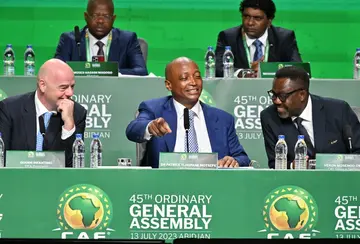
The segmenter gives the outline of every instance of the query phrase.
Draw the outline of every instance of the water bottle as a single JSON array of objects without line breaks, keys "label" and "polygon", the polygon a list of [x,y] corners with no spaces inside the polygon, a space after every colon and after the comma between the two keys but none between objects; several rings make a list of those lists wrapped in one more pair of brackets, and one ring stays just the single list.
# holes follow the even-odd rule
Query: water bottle
[{"label": "water bottle", "polygon": [[360,79],[360,48],[357,48],[354,56],[354,71],[353,78],[356,79]]},{"label": "water bottle", "polygon": [[34,76],[35,74],[35,54],[32,48],[32,45],[27,45],[27,47],[24,54],[24,75],[27,76]]},{"label": "water bottle", "polygon": [[215,53],[212,46],[209,46],[207,51],[205,55],[205,78],[214,78],[215,76]]},{"label": "water bottle", "polygon": [[233,78],[234,76],[234,57],[230,46],[226,46],[225,49],[225,51],[223,57],[223,74],[224,78]]},{"label": "water bottle", "polygon": [[298,140],[295,146],[295,169],[298,170],[303,170],[307,169],[307,163],[306,159],[307,153],[307,146],[304,139],[304,135],[299,135],[298,138]]},{"label": "water bottle", "polygon": [[4,54],[3,60],[4,64],[4,76],[11,76],[15,75],[15,54],[11,44],[8,44],[6,47]]},{"label": "water bottle", "polygon": [[90,167],[93,168],[97,168],[98,166],[102,166],[102,144],[100,140],[99,139],[99,134],[93,134],[93,138],[90,147]]},{"label": "water bottle", "polygon": [[82,134],[76,134],[76,138],[73,144],[72,150],[73,152],[73,168],[84,168],[85,166],[85,147],[84,143],[82,139]]},{"label": "water bottle", "polygon": [[287,167],[287,158],[288,148],[285,140],[285,136],[283,135],[279,135],[278,138],[278,140],[275,147],[275,169],[283,170],[284,168],[286,171]]},{"label": "water bottle", "polygon": [[5,147],[4,140],[3,142],[1,131],[0,133],[0,168],[6,167],[5,166],[4,159],[5,151]]}]

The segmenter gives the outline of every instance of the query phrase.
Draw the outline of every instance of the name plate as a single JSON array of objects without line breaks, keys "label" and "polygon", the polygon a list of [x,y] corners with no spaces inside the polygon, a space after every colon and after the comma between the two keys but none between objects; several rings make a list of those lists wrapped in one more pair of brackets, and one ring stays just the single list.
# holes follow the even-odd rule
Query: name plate
[{"label": "name plate", "polygon": [[188,153],[166,152],[160,152],[159,163],[159,168],[174,169],[217,169],[218,153]]},{"label": "name plate", "polygon": [[65,151],[42,151],[40,152],[34,151],[6,150],[6,168],[61,168],[65,168]]},{"label": "name plate", "polygon": [[259,70],[258,75],[260,78],[274,78],[276,71],[284,67],[291,66],[295,66],[301,68],[303,68],[308,74],[311,79],[311,74],[310,63],[308,62],[260,62],[259,66]]},{"label": "name plate", "polygon": [[66,63],[73,69],[75,77],[76,76],[114,76],[118,77],[118,62],[88,62],[74,61],[70,61]]},{"label": "name plate", "polygon": [[316,154],[316,169],[334,170],[337,171],[356,170],[360,170],[360,155],[352,154]]}]

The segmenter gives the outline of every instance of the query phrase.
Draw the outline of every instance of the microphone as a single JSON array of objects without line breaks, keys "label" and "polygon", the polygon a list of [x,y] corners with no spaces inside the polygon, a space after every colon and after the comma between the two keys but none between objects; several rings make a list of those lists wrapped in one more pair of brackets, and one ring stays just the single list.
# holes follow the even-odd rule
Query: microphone
[{"label": "microphone", "polygon": [[350,125],[345,125],[344,129],[345,139],[348,140],[349,144],[349,149],[351,155],[352,152],[352,129]]},{"label": "microphone", "polygon": [[190,126],[189,116],[189,112],[188,108],[184,108],[184,128],[186,133],[185,137],[186,135],[186,140],[187,146],[186,151],[189,152],[189,144],[188,133]]},{"label": "microphone", "polygon": [[74,29],[75,41],[78,49],[79,57],[79,62],[81,59],[81,55],[80,48],[81,38],[80,31],[78,26],[75,26]]}]

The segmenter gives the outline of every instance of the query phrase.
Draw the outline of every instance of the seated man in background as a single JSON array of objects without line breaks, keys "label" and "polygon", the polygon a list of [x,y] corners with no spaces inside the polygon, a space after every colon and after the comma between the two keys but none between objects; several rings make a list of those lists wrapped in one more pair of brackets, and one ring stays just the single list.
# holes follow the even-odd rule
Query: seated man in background
[{"label": "seated man in background", "polygon": [[347,137],[352,136],[352,152],[356,153],[360,153],[360,124],[358,118],[349,105],[345,101],[317,96],[309,93],[309,77],[306,71],[300,68],[293,66],[289,66],[278,70],[274,79],[272,88],[268,93],[274,103],[262,111],[260,115],[262,128],[267,155],[269,168],[275,168],[275,146],[278,139],[278,135],[285,135],[285,140],[288,147],[288,169],[295,156],[294,150],[298,135],[304,135],[308,150],[308,155],[310,159],[314,159],[317,153],[350,153],[350,145]]},{"label": "seated man in background", "polygon": [[236,134],[234,124],[234,119],[231,115],[224,111],[207,105],[198,100],[202,91],[202,78],[197,64],[193,61],[185,57],[181,57],[176,59],[167,65],[165,73],[165,86],[173,95],[142,102],[139,107],[139,115],[127,126],[126,133],[128,139],[135,142],[139,143],[147,141],[145,157],[146,165],[157,168],[159,164],[159,152],[186,152],[186,139],[184,126],[184,109],[188,107],[190,120],[189,138],[193,138],[193,143],[189,143],[189,152],[218,152],[218,167],[229,167],[248,166],[250,162],[249,158],[240,143]]},{"label": "seated man in background", "polygon": [[85,127],[86,111],[84,107],[70,99],[73,94],[75,83],[73,70],[67,64],[58,59],[51,59],[43,64],[39,70],[37,78],[37,87],[36,91],[10,97],[0,101],[0,127],[6,150],[34,150],[41,151],[45,150],[60,151],[65,151],[66,167],[72,167],[72,145],[75,139],[75,134],[79,133],[84,134]]},{"label": "seated man in background", "polygon": [[88,0],[87,10],[84,14],[85,20],[87,24],[80,32],[80,48],[77,47],[76,37],[74,32],[67,32],[61,34],[59,43],[56,50],[55,57],[64,61],[86,61],[91,62],[93,56],[104,56],[105,61],[114,61],[118,62],[119,72],[124,75],[136,75],[143,76],[148,75],[147,69],[137,37],[136,33],[117,29],[112,27],[116,17],[114,14],[114,5],[112,0]]},{"label": "seated man in background", "polygon": [[240,12],[242,15],[242,25],[222,31],[218,34],[216,50],[216,77],[223,77],[223,67],[222,58],[225,50],[225,46],[230,46],[234,57],[234,65],[235,75],[240,72],[236,70],[252,68],[257,74],[259,62],[302,62],[298,49],[294,31],[289,30],[282,28],[273,26],[272,22],[275,17],[276,8],[273,0],[243,0],[240,4]]}]

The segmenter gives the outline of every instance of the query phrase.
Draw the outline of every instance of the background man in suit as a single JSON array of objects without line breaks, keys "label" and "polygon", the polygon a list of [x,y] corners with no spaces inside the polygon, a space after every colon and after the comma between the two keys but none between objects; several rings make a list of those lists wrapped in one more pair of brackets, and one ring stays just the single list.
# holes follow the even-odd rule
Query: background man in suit
[{"label": "background man in suit", "polygon": [[[157,168],[159,163],[159,152],[185,152],[186,143],[185,139],[184,118],[184,108],[189,108],[190,122],[189,139],[194,137],[194,143],[188,147],[190,152],[217,152],[219,158],[218,165],[221,167],[229,167],[248,166],[250,161],[246,153],[240,144],[235,131],[234,122],[234,118],[226,112],[216,108],[211,107],[199,101],[199,98],[202,91],[202,78],[197,64],[184,56],[176,59],[167,65],[165,73],[166,78],[165,82],[165,86],[173,95],[142,102],[139,107],[139,116],[129,124],[126,130],[127,138],[132,141],[140,143],[148,140],[146,149],[145,160],[148,165]],[[194,129],[193,134],[190,133]]]},{"label": "background man in suit", "polygon": [[356,115],[349,105],[345,101],[317,96],[309,93],[309,77],[306,71],[300,68],[290,66],[278,70],[274,79],[272,88],[268,93],[274,103],[261,112],[260,116],[265,145],[268,158],[268,164],[270,168],[274,168],[275,164],[275,146],[278,139],[278,135],[284,135],[288,146],[288,166],[294,159],[294,148],[299,134],[304,135],[308,150],[308,155],[310,159],[314,159],[317,153],[349,153],[350,149],[348,137],[352,136],[352,152],[356,153],[360,153],[360,124]]},{"label": "background man in suit", "polygon": [[234,70],[241,69],[252,68],[257,73],[259,62],[300,62],[302,61],[300,56],[294,32],[283,28],[273,26],[272,22],[275,17],[276,8],[273,0],[243,0],[240,4],[239,10],[242,15],[242,25],[219,32],[218,37],[216,51],[216,77],[223,77],[223,69],[222,58],[225,50],[225,46],[230,46],[234,56]]},{"label": "background man in suit", "polygon": [[51,59],[44,63],[39,70],[37,80],[37,87],[36,91],[6,98],[0,102],[0,129],[5,145],[6,150],[35,150],[39,151],[46,150],[65,150],[66,162],[67,167],[72,167],[72,145],[75,138],[75,134],[79,133],[83,134],[85,129],[86,110],[79,104],[70,99],[73,94],[73,90],[75,85],[74,74],[71,68],[65,63],[58,59]]},{"label": "background man in suit", "polygon": [[119,72],[124,75],[135,75],[144,76],[148,74],[146,66],[137,37],[136,33],[113,28],[113,24],[116,18],[114,14],[114,5],[112,0],[88,0],[87,10],[84,14],[85,20],[87,24],[81,31],[80,36],[80,54],[75,38],[75,32],[70,32],[62,33],[56,50],[55,57],[65,61],[92,61],[92,57],[95,56],[100,55],[105,57],[105,61],[114,61],[118,62],[119,68]]}]

